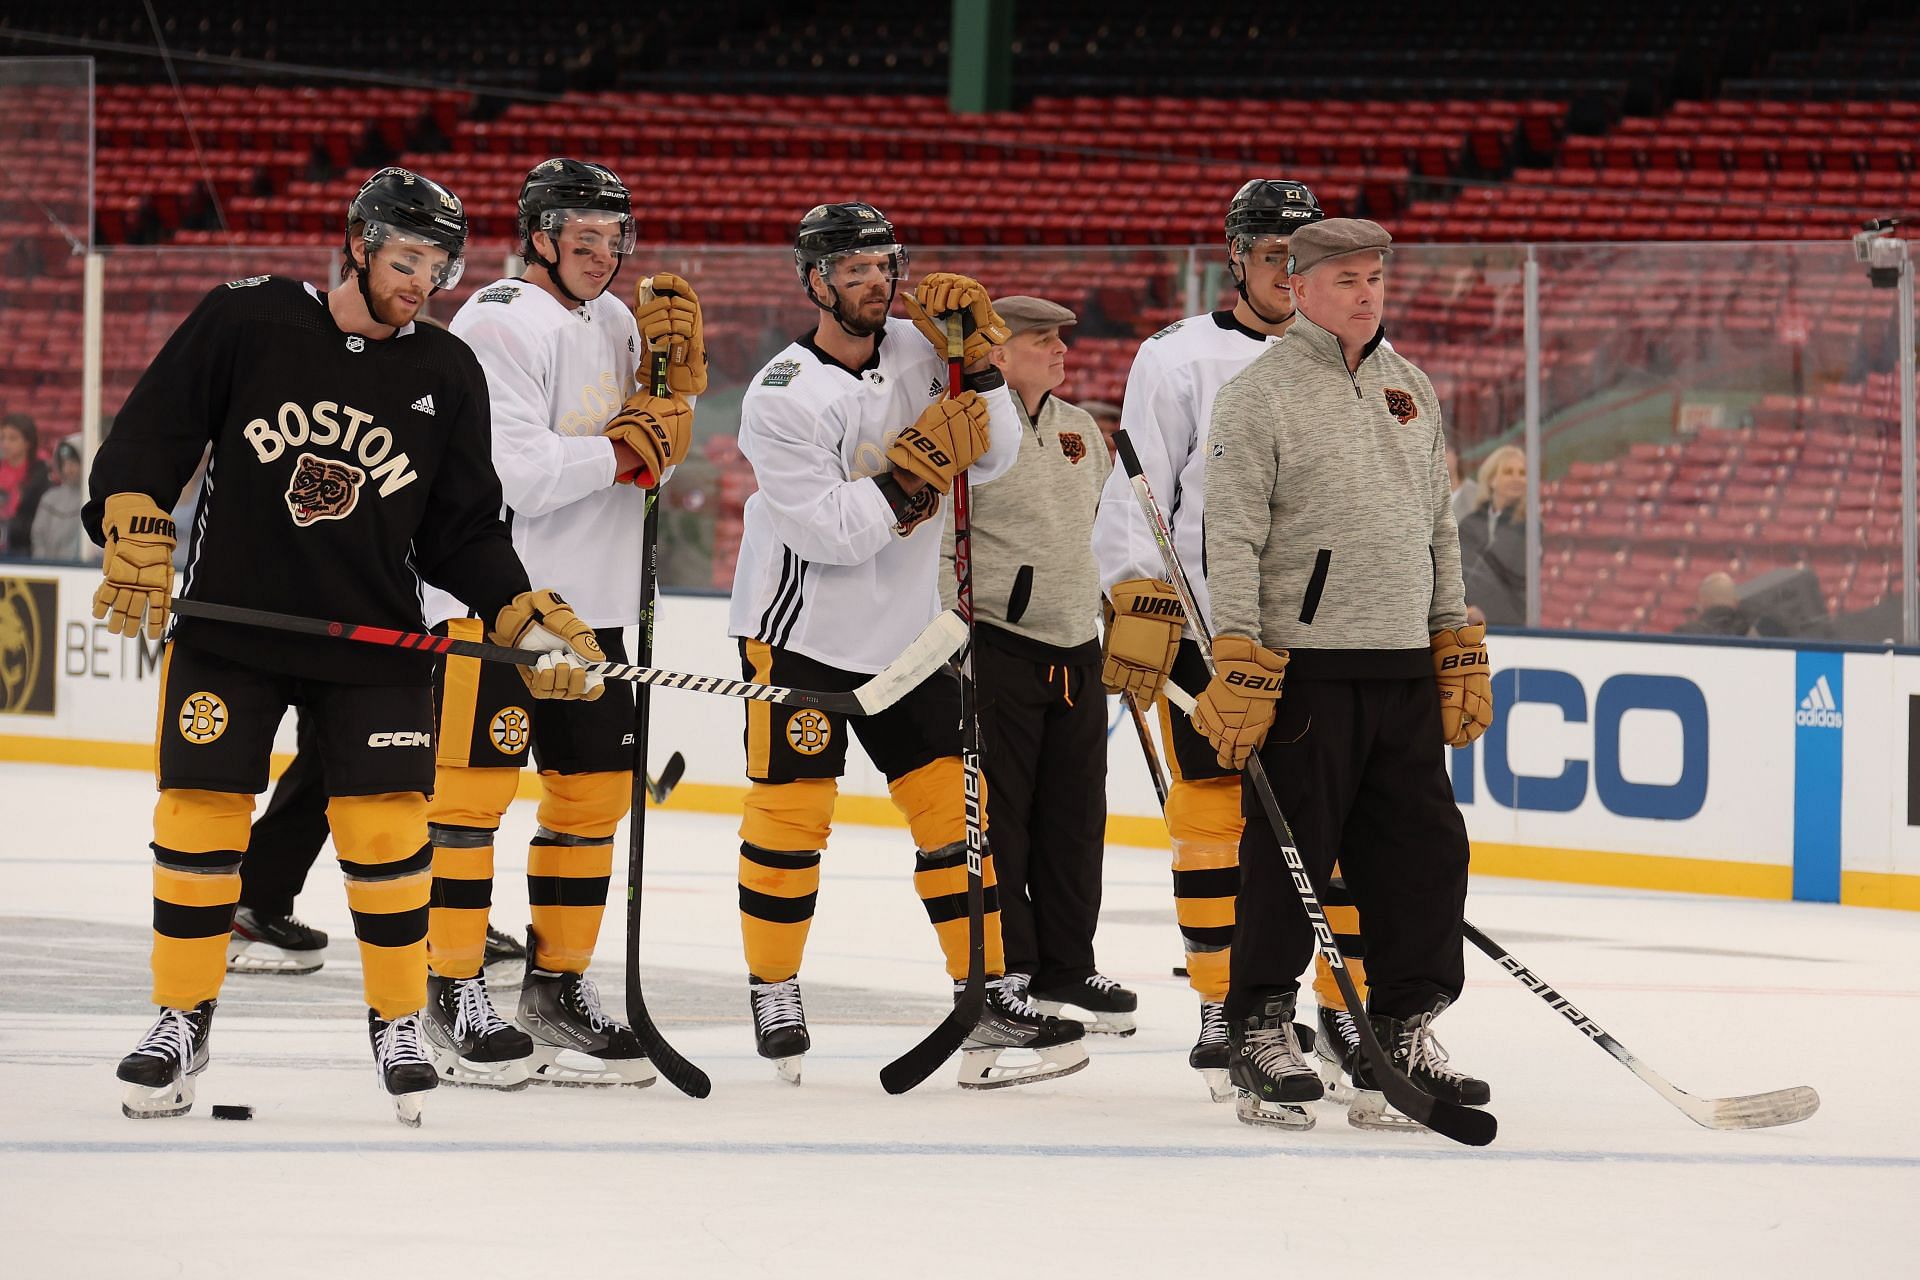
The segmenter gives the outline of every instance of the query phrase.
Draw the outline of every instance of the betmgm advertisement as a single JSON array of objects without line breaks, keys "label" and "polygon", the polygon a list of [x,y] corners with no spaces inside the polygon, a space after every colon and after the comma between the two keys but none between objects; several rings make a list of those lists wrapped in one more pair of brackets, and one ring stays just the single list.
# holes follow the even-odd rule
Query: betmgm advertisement
[{"label": "betmgm advertisement", "polygon": [[57,693],[57,660],[55,639],[58,615],[59,582],[54,578],[0,575],[0,716],[53,718],[55,714]]}]

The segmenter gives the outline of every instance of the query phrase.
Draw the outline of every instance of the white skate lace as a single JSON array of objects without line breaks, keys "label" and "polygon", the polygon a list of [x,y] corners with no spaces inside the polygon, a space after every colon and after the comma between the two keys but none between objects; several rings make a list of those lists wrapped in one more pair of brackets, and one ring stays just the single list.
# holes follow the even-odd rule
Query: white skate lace
[{"label": "white skate lace", "polygon": [[1330,1015],[1337,1032],[1348,1049],[1357,1049],[1360,1044],[1356,1020],[1352,1014],[1344,1010],[1334,1010]]},{"label": "white skate lace", "polygon": [[160,1017],[133,1052],[139,1054],[164,1058],[170,1057],[182,1063],[188,1062],[192,1055],[193,1021],[190,1012],[169,1008],[162,1008]]},{"label": "white skate lace", "polygon": [[781,1028],[805,1025],[803,1008],[797,980],[792,979],[776,983],[754,984],[752,988],[753,1010],[759,1032],[764,1035]]},{"label": "white skate lace", "polygon": [[1224,1004],[1215,1002],[1203,1002],[1201,1007],[1202,1025],[1197,1043],[1202,1045],[1226,1044],[1228,1037],[1228,1030],[1224,1012]]},{"label": "white skate lace", "polygon": [[1046,1016],[1032,1002],[1026,990],[1030,979],[1027,975],[1015,974],[989,980],[989,990],[998,994],[999,1002],[1005,1011],[1015,1016],[1039,1022]]},{"label": "white skate lace", "polygon": [[421,1015],[415,1013],[387,1022],[381,1030],[375,1054],[383,1067],[416,1063],[430,1063],[421,1041]]},{"label": "white skate lace", "polygon": [[1448,1054],[1433,1035],[1432,1022],[1438,1013],[1430,1012],[1421,1015],[1407,1024],[1405,1034],[1409,1040],[1407,1071],[1409,1075],[1421,1070],[1436,1078],[1452,1083],[1457,1083],[1468,1078],[1464,1073],[1450,1066]]},{"label": "white skate lace", "polygon": [[455,980],[454,989],[456,1013],[455,1035],[472,1032],[484,1037],[509,1026],[492,1005],[483,978]]},{"label": "white skate lace", "polygon": [[1311,1070],[1301,1053],[1292,1022],[1288,1021],[1280,1027],[1258,1029],[1247,1034],[1245,1052],[1260,1070],[1270,1076],[1305,1073]]},{"label": "white skate lace", "polygon": [[1109,993],[1120,985],[1117,981],[1102,974],[1096,973],[1085,979],[1086,985],[1103,994]]},{"label": "white skate lace", "polygon": [[574,984],[574,1003],[576,1010],[586,1016],[591,1030],[596,1033],[603,1033],[612,1022],[604,1013],[597,988],[593,981],[583,975],[578,975]]}]

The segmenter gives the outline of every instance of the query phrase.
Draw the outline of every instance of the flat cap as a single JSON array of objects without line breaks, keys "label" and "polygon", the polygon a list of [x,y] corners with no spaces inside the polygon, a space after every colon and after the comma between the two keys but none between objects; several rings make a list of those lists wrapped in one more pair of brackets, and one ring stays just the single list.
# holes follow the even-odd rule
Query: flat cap
[{"label": "flat cap", "polygon": [[1376,222],[1363,219],[1335,218],[1313,223],[1293,232],[1289,240],[1289,274],[1304,274],[1321,263],[1350,254],[1369,251],[1390,252],[1391,235]]},{"label": "flat cap", "polygon": [[1077,316],[1068,308],[1041,298],[1025,295],[1012,295],[993,300],[993,307],[1014,334],[1044,327],[1069,326],[1077,323]]}]

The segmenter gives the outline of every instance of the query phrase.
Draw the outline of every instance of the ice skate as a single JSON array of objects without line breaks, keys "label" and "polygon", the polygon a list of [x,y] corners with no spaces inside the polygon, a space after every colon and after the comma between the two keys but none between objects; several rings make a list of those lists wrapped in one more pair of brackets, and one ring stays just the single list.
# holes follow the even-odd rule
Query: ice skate
[{"label": "ice skate", "polygon": [[1234,1100],[1236,1090],[1230,1079],[1229,1067],[1228,1032],[1223,1003],[1203,1001],[1201,1005],[1201,1027],[1199,1035],[1189,1055],[1189,1064],[1202,1074],[1214,1102],[1221,1103]]},{"label": "ice skate", "polygon": [[518,1003],[517,1022],[532,1038],[531,1075],[535,1082],[566,1086],[650,1086],[658,1077],[632,1029],[607,1015],[602,1009],[596,985],[583,974],[547,971],[537,967],[535,937],[529,929],[525,974]]},{"label": "ice skate", "polygon": [[126,1117],[136,1119],[169,1117],[188,1113],[194,1100],[195,1077],[205,1070],[209,1060],[210,1023],[217,1002],[209,999],[189,1010],[162,1008],[158,1020],[131,1053],[121,1060],[116,1072],[117,1078],[128,1085],[120,1108]]},{"label": "ice skate", "polygon": [[1305,1056],[1312,1046],[1312,1030],[1293,1021],[1297,995],[1292,991],[1267,994],[1257,1011],[1229,1027],[1230,1076],[1237,1089],[1236,1114],[1243,1123],[1302,1131],[1313,1128],[1315,1116],[1304,1104],[1324,1097],[1322,1081]]},{"label": "ice skate", "polygon": [[798,979],[769,983],[749,976],[750,1005],[753,1016],[757,1050],[761,1057],[771,1060],[780,1079],[795,1085],[801,1083],[802,1056],[811,1048]]},{"label": "ice skate", "polygon": [[1350,1081],[1361,1054],[1359,1033],[1353,1015],[1342,1009],[1334,1009],[1322,1006],[1318,1012],[1319,1032],[1315,1042],[1315,1062],[1329,1098],[1343,1105],[1351,1103],[1356,1095]]},{"label": "ice skate", "polygon": [[323,955],[329,936],[323,931],[308,926],[291,916],[272,916],[240,905],[235,911],[227,953],[227,971],[231,973],[268,973],[297,975],[315,972],[323,966]]},{"label": "ice skate", "polygon": [[439,1078],[450,1084],[508,1090],[520,1090],[530,1083],[528,1061],[534,1046],[527,1033],[500,1016],[491,1002],[483,975],[464,979],[429,975],[424,1027],[427,1049]]},{"label": "ice skate", "polygon": [[521,943],[509,935],[489,925],[486,930],[485,937],[483,966],[490,968],[498,966],[500,971],[494,977],[494,981],[511,985],[521,978],[527,953]]},{"label": "ice skate", "polygon": [[[1432,1022],[1448,1007],[1449,1001],[1439,997],[1430,1009],[1406,1020],[1379,1015],[1370,1016],[1371,1027],[1394,1066],[1406,1074],[1416,1086],[1436,1099],[1467,1106],[1484,1106],[1491,1100],[1488,1083],[1454,1069],[1432,1031]],[[1391,1108],[1382,1093],[1374,1088],[1372,1070],[1364,1060],[1356,1058],[1353,1080],[1355,1095],[1349,1106],[1349,1123],[1356,1128],[1388,1131],[1425,1128]]]},{"label": "ice skate", "polygon": [[421,1094],[438,1086],[438,1076],[423,1043],[422,1029],[423,1015],[418,1012],[389,1021],[369,1008],[368,1024],[378,1081],[392,1100],[397,1120],[414,1129],[421,1125]]},{"label": "ice skate", "polygon": [[[986,1006],[978,1023],[962,1045],[959,1083],[962,1088],[993,1089],[1064,1076],[1085,1068],[1089,1057],[1080,1043],[1085,1029],[1077,1022],[1040,1014],[1017,983],[1010,991],[1001,977],[988,978]],[[1010,1062],[1003,1060],[1010,1051],[1031,1052],[1032,1060]],[[965,984],[955,983],[956,999]]]},{"label": "ice skate", "polygon": [[1110,978],[1096,972],[1084,979],[1030,986],[1029,999],[1042,1014],[1065,1016],[1062,1011],[1071,1006],[1088,1014],[1089,1018],[1073,1018],[1084,1023],[1089,1033],[1131,1036],[1136,1030],[1137,995]]}]

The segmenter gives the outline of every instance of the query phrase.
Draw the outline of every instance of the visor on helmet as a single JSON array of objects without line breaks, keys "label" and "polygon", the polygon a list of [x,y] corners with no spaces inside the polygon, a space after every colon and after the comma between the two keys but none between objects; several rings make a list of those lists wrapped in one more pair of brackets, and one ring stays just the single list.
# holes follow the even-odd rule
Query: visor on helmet
[{"label": "visor on helmet", "polygon": [[376,220],[364,224],[362,234],[370,265],[375,251],[383,248],[388,251],[383,260],[394,269],[408,276],[424,273],[435,288],[444,289],[454,287],[464,272],[464,254],[450,256],[444,246],[424,236]]},{"label": "visor on helmet", "polygon": [[569,246],[593,250],[604,249],[613,255],[623,257],[632,254],[637,240],[636,226],[632,217],[605,210],[587,209],[547,209],[540,213],[536,229],[547,232],[556,245],[560,245],[564,233],[571,231],[566,237]]}]

